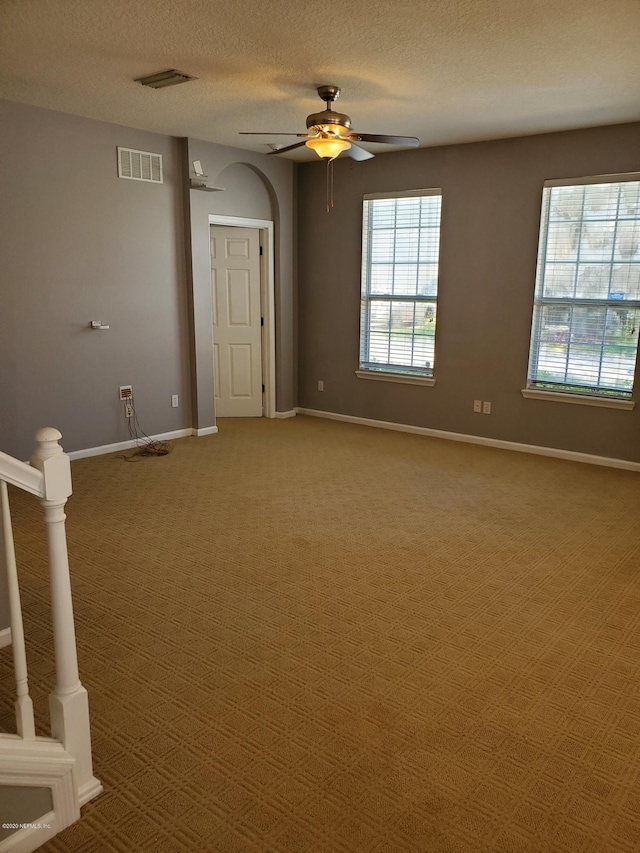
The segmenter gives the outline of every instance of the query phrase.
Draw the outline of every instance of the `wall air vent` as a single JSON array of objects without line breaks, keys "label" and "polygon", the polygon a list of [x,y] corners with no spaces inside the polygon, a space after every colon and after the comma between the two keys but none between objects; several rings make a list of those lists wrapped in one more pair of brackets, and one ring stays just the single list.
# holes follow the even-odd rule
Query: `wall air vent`
[{"label": "wall air vent", "polygon": [[162,156],[159,154],[118,147],[118,174],[120,178],[163,184]]}]

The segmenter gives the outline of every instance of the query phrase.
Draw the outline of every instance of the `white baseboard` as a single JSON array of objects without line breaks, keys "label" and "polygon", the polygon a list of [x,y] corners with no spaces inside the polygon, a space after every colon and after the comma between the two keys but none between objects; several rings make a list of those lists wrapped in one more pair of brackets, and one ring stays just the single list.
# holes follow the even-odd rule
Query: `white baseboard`
[{"label": "white baseboard", "polygon": [[[85,458],[117,452],[135,448],[137,445],[135,440],[128,440],[126,441],[74,451],[68,454],[71,460],[75,460]],[[212,434],[218,433],[218,426],[214,426],[201,429],[195,429],[189,428],[148,436],[152,441],[165,441],[179,439],[184,437],[195,436],[199,437]]]},{"label": "white baseboard", "polygon": [[276,411],[274,415],[276,419],[284,419],[291,418],[296,416],[296,410],[291,410],[287,411],[282,412]]},{"label": "white baseboard", "polygon": [[[129,440],[90,448],[77,451],[73,451],[68,454],[71,460],[75,460],[90,457],[112,453],[134,448],[138,445],[135,440]],[[192,429],[188,428],[151,436],[149,438],[154,441],[158,440],[172,440],[192,435]]]},{"label": "white baseboard", "polygon": [[104,789],[102,783],[93,776],[85,785],[79,788],[78,795],[79,804],[81,807],[94,798],[103,792]]},{"label": "white baseboard", "polygon": [[450,440],[482,445],[496,448],[545,456],[578,462],[635,471],[640,471],[640,463],[619,459],[599,456],[556,448],[525,444],[473,435],[457,433],[405,424],[370,419],[336,413],[297,407],[295,411],[300,414],[374,427]]},{"label": "white baseboard", "polygon": [[9,627],[4,629],[0,630],[0,648],[10,645],[12,641],[11,634],[11,628]]},{"label": "white baseboard", "polygon": [[206,428],[198,429],[193,429],[191,432],[192,435],[199,437],[216,434],[218,433],[218,426],[211,426]]}]

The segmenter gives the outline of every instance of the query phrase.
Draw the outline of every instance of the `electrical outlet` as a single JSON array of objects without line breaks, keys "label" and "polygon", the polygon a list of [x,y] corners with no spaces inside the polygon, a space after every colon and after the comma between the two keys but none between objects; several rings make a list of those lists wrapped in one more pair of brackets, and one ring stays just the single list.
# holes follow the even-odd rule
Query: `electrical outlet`
[{"label": "electrical outlet", "polygon": [[482,405],[482,413],[486,415],[490,415],[491,413],[491,402],[487,401],[484,401]]},{"label": "electrical outlet", "polygon": [[318,380],[317,385],[318,391],[324,391],[324,381],[322,380]]},{"label": "electrical outlet", "polygon": [[473,409],[474,413],[481,413],[482,411],[482,401],[480,400],[474,400],[473,403]]},{"label": "electrical outlet", "polygon": [[125,385],[123,386],[119,386],[119,398],[121,401],[126,400],[132,398],[132,385]]},{"label": "electrical outlet", "polygon": [[179,397],[177,394],[171,396],[171,407],[175,408],[179,406]]},{"label": "electrical outlet", "polygon": [[134,404],[127,402],[129,403],[125,403],[124,410],[125,408],[125,414],[126,418],[131,418],[133,415],[134,410],[133,405]]}]

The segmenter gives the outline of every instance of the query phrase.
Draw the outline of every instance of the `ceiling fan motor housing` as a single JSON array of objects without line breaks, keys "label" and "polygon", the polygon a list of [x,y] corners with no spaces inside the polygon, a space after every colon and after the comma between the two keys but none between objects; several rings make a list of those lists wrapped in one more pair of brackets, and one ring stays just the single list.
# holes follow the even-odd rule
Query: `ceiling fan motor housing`
[{"label": "ceiling fan motor housing", "polygon": [[331,132],[334,127],[341,128],[347,130],[351,130],[351,120],[348,115],[335,112],[328,109],[321,112],[309,115],[306,120],[306,125],[308,129]]}]

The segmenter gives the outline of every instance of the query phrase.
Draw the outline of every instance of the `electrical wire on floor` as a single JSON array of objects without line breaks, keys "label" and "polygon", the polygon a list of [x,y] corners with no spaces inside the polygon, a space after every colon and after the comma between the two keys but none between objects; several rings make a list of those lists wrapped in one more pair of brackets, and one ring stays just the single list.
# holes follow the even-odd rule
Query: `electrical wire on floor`
[{"label": "electrical wire on floor", "polygon": [[136,412],[133,395],[123,401],[123,412],[127,425],[130,438],[134,441],[137,449],[132,454],[118,454],[117,457],[129,462],[136,462],[140,457],[151,456],[164,456],[169,454],[173,449],[173,444],[166,441],[151,439],[144,431],[141,427]]}]

